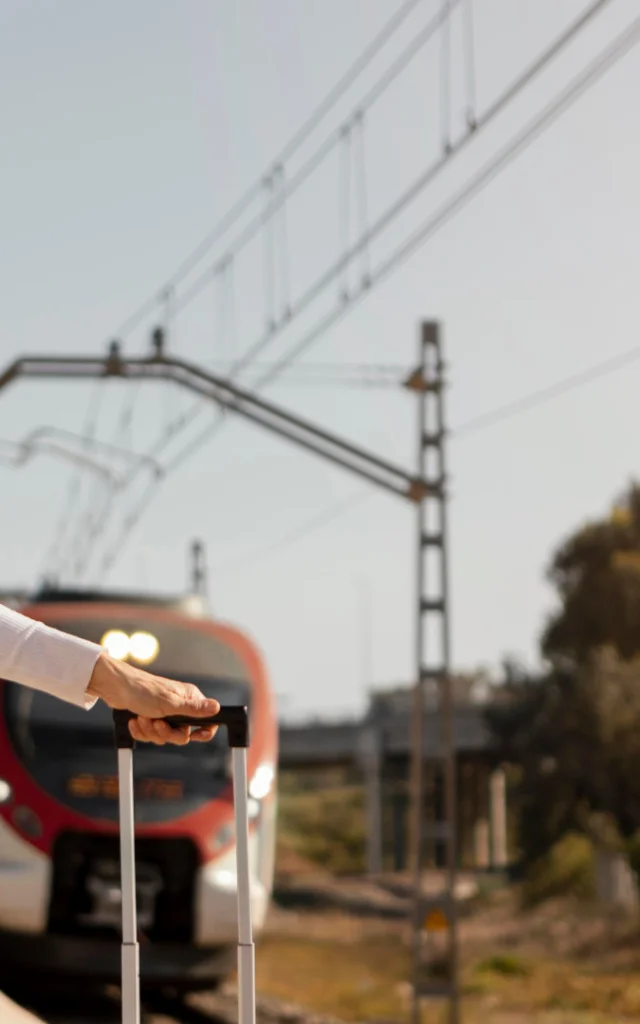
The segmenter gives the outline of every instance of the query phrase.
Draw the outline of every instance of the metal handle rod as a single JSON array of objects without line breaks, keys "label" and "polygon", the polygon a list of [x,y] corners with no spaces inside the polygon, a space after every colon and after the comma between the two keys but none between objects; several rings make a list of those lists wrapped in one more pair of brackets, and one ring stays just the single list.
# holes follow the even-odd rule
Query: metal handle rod
[{"label": "metal handle rod", "polygon": [[[243,706],[221,707],[217,715],[205,719],[177,716],[166,719],[172,724],[202,725],[206,722],[226,725],[232,753],[236,844],[238,932],[239,1024],[255,1024],[255,958],[251,914],[251,882],[249,858],[249,830],[247,752],[249,741],[247,708]],[[136,744],[129,730],[129,721],[136,716],[126,710],[115,710],[113,714],[116,744],[118,751],[122,918],[122,1024],[140,1024],[139,946],[137,940],[134,803],[133,792],[133,750]]]},{"label": "metal handle rod", "polygon": [[239,1004],[239,1024],[255,1024],[255,956],[252,930],[251,907],[251,886],[249,856],[247,758],[246,747],[233,748],[232,755],[236,841],[238,920],[238,982]]},{"label": "metal handle rod", "polygon": [[139,963],[139,945],[137,941],[136,885],[135,868],[133,774],[133,750],[123,748],[118,750],[120,842],[121,877],[122,939],[121,961],[122,975],[122,1024],[140,1024]]}]

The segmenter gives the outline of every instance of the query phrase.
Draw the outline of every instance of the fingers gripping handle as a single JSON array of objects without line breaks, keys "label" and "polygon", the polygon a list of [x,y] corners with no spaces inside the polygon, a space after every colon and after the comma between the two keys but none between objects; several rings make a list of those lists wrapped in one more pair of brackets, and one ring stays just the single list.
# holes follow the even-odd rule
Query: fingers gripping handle
[{"label": "fingers gripping handle", "polygon": [[[248,710],[246,706],[222,705],[216,715],[204,717],[195,717],[179,715],[173,716],[167,716],[164,720],[173,727],[188,725],[194,728],[209,725],[226,726],[228,734],[229,746],[235,749],[249,747]],[[135,742],[129,730],[129,722],[138,716],[127,710],[113,710],[113,717],[117,749],[134,749]]]}]

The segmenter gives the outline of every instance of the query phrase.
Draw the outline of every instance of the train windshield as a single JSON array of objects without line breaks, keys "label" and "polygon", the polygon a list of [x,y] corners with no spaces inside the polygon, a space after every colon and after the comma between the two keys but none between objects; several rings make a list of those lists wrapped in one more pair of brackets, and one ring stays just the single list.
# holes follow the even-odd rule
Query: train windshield
[{"label": "train windshield", "polygon": [[[95,818],[117,820],[117,766],[111,710],[100,701],[88,711],[39,692],[8,682],[4,686],[4,708],[7,727],[14,751],[36,782],[52,796],[72,809]],[[194,810],[230,787],[230,753],[226,731],[222,727],[208,744],[192,742],[186,746],[138,744],[134,761],[137,821],[147,823],[165,821]],[[208,637],[208,660],[230,674],[202,674],[189,668],[202,668],[199,664],[189,666],[189,643],[192,631],[182,629],[181,645],[186,669],[179,671],[173,659],[148,669],[167,677],[193,683],[206,695],[213,697],[222,704],[251,705],[251,688],[248,680],[232,677],[241,673],[229,657],[221,657],[215,641]],[[93,640],[100,627],[69,629],[66,623],[62,628]],[[197,651],[199,643],[202,662],[202,637],[190,646]]]}]

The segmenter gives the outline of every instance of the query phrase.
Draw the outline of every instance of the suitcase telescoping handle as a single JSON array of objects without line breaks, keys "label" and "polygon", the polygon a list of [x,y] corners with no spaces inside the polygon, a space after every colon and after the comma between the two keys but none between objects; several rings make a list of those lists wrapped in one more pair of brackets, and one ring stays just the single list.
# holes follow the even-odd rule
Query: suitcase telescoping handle
[{"label": "suitcase telescoping handle", "polygon": [[[238,1024],[255,1024],[255,958],[252,927],[250,870],[249,866],[247,749],[249,745],[248,710],[245,706],[222,706],[216,715],[203,718],[170,715],[165,721],[174,726],[190,725],[195,728],[209,724],[226,726],[232,754],[237,870],[238,944]],[[135,742],[129,731],[129,722],[136,716],[127,710],[114,710],[113,715],[116,743],[118,751],[122,913],[122,1024],[140,1024],[139,963],[136,904],[133,781],[133,753]]]}]

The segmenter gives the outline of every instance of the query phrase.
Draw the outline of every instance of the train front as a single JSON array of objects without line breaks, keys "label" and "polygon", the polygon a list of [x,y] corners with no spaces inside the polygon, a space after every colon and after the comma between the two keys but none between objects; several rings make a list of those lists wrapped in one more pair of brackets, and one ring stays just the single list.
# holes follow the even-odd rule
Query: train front
[{"label": "train front", "polygon": [[[116,759],[111,711],[100,702],[89,712],[7,681],[0,686],[0,959],[48,971],[81,973],[102,981],[119,978],[120,905]],[[138,911],[142,982],[190,986],[211,984],[234,968],[237,935],[235,853],[231,760],[225,728],[220,729],[211,743],[161,747],[138,744],[134,758]],[[118,602],[51,602],[22,609],[34,618],[106,646],[112,654],[159,674],[193,683],[221,703],[249,706],[251,736],[248,754],[252,907],[257,934],[263,925],[273,882],[275,835],[277,732],[272,696],[259,654],[239,631],[168,608]]]}]

